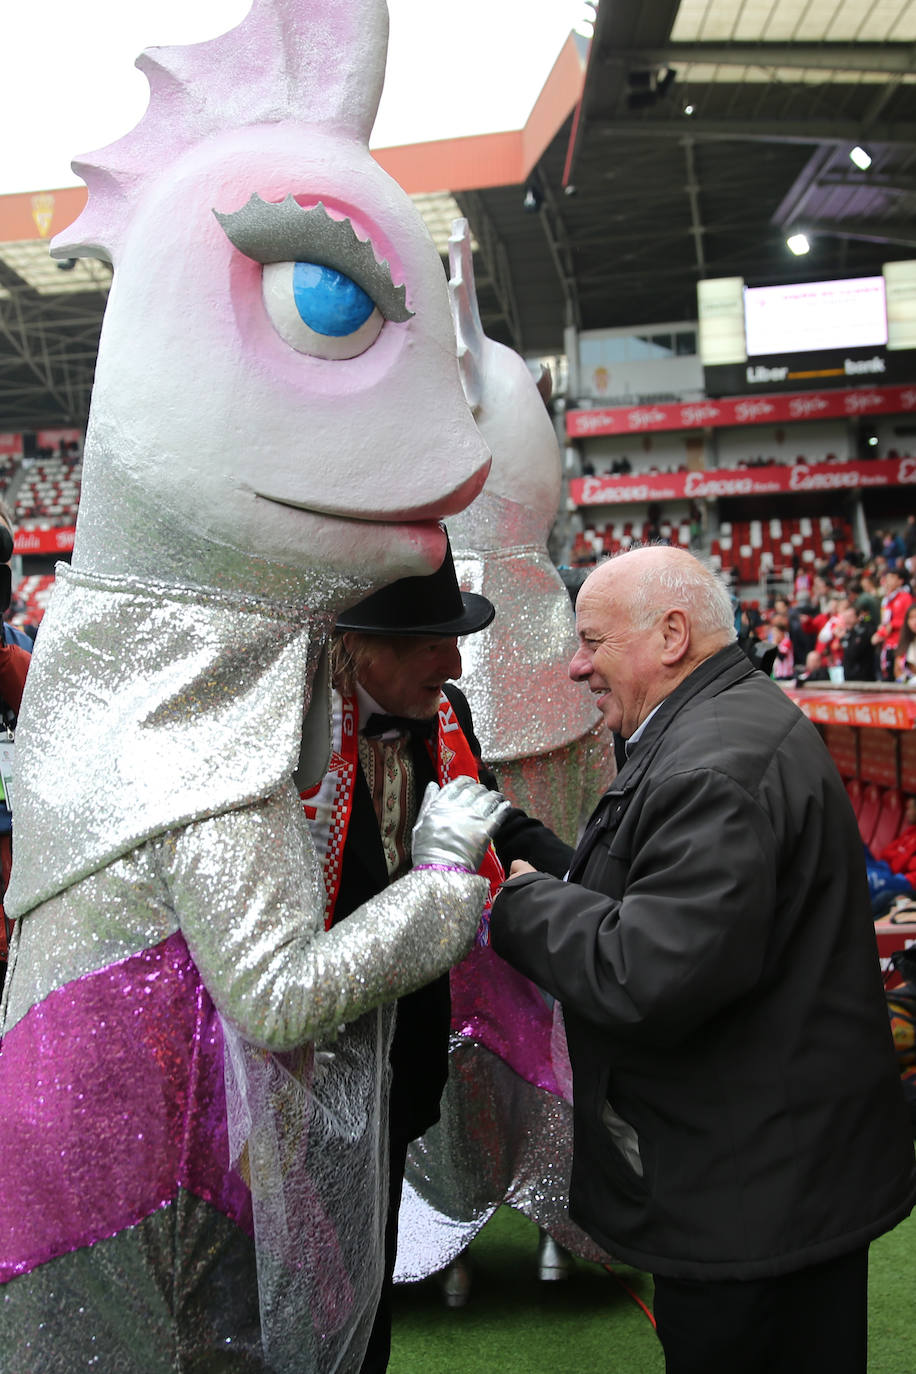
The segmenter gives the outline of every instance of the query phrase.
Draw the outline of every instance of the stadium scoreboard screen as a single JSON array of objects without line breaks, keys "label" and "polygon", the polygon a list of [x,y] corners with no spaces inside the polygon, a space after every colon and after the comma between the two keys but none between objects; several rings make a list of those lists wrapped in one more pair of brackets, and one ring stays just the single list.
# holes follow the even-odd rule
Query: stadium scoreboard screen
[{"label": "stadium scoreboard screen", "polygon": [[900,383],[916,380],[916,261],[888,263],[880,276],[748,288],[742,278],[709,279],[698,283],[699,348],[708,396],[720,396],[882,383]]}]

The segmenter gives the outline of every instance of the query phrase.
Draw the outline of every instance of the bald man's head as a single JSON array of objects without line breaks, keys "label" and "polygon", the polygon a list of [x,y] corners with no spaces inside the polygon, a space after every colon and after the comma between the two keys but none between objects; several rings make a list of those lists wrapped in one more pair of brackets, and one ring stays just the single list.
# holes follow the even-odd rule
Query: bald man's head
[{"label": "bald man's head", "polygon": [[574,681],[587,682],[609,727],[628,738],[649,713],[698,665],[735,638],[734,613],[728,591],[712,571],[688,551],[659,545],[636,548],[602,563],[584,582],[577,600],[577,628],[581,644],[568,670]]}]

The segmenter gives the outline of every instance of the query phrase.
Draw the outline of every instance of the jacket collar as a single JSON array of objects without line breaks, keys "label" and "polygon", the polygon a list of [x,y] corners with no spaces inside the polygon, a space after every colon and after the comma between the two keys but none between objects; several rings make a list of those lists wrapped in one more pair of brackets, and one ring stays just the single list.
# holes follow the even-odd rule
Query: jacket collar
[{"label": "jacket collar", "polygon": [[665,731],[677,713],[700,696],[714,696],[757,671],[737,642],[732,642],[698,665],[662,702],[648,723],[645,730],[605,795],[618,796],[629,791],[637,785],[654,756]]}]

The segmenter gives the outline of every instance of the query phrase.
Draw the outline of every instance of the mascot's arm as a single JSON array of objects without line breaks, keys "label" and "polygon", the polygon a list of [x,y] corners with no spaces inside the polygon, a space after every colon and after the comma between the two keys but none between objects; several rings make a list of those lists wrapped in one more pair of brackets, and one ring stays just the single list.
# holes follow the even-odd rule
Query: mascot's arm
[{"label": "mascot's arm", "polygon": [[436,867],[410,873],[327,932],[323,930],[324,888],[319,864],[301,816],[301,803],[292,788],[276,793],[258,804],[194,823],[168,837],[166,880],[183,935],[206,987],[219,1011],[251,1042],[276,1051],[327,1035],[367,1011],[426,984],[468,953],[487,893],[487,881],[471,873]]}]

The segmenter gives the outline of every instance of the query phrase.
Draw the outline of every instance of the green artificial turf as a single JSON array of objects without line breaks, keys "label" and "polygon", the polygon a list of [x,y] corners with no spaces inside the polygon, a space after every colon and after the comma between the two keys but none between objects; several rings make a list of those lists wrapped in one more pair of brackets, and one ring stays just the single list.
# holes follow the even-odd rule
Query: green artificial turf
[{"label": "green artificial turf", "polygon": [[[587,1374],[664,1374],[664,1358],[648,1317],[617,1281],[598,1266],[576,1260],[574,1272],[566,1282],[540,1283],[536,1276],[537,1231],[533,1224],[509,1208],[501,1208],[471,1245],[472,1287],[467,1307],[447,1310],[435,1279],[396,1288],[391,1374]],[[916,1374],[916,1214],[871,1246],[869,1374]],[[617,1264],[613,1272],[651,1307],[652,1280],[642,1273]]]}]

